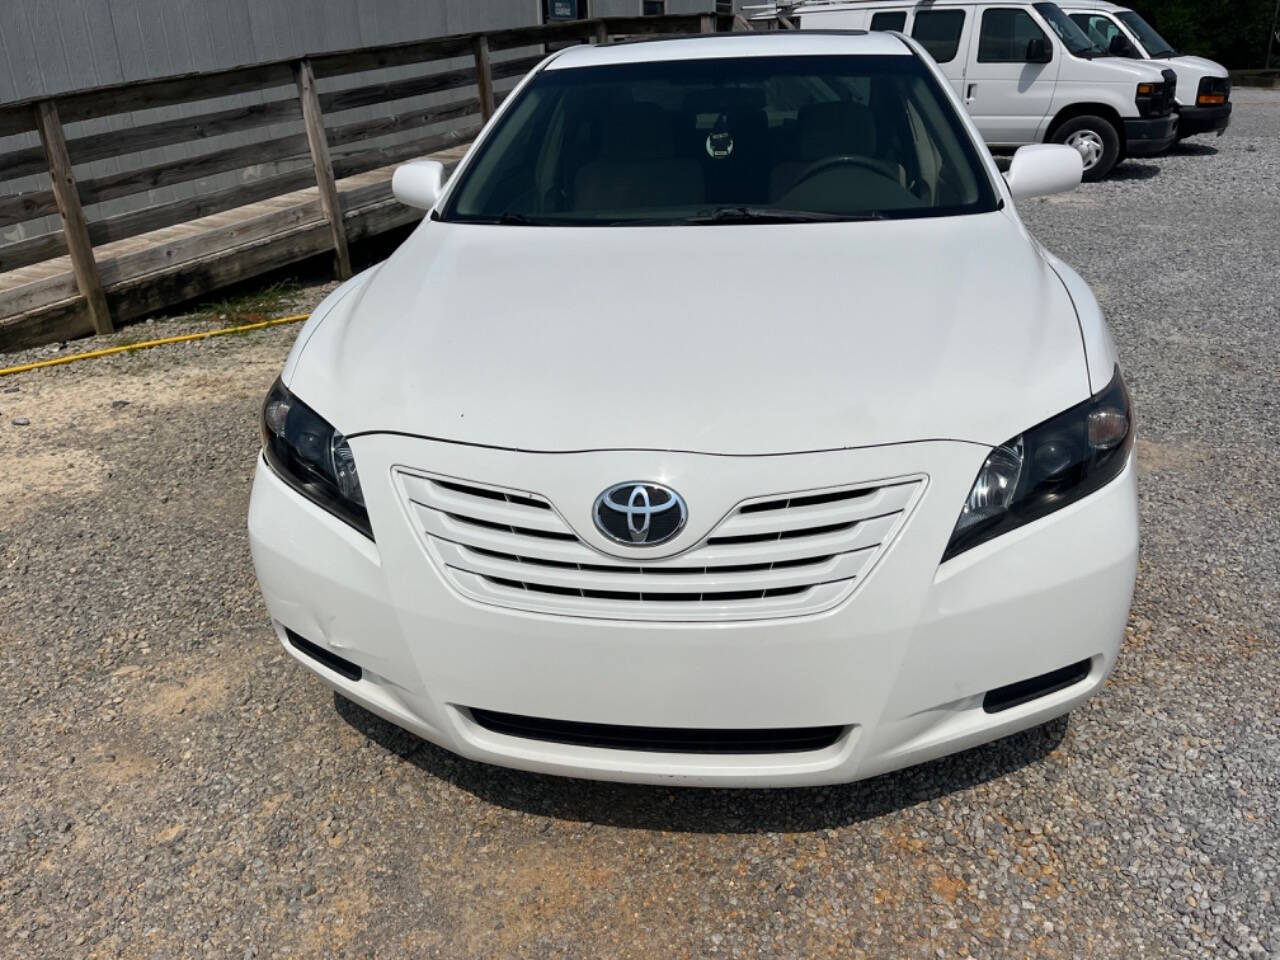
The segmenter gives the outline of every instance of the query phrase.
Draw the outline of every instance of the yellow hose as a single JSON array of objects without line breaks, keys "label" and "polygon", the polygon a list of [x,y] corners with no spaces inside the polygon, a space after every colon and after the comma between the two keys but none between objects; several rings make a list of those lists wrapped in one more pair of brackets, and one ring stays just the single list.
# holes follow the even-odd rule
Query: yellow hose
[{"label": "yellow hose", "polygon": [[145,341],[34,362],[6,368],[0,368],[0,376],[4,376],[89,359],[165,345],[198,340],[228,334],[249,331],[306,320],[309,314],[297,314],[265,321],[210,331]]}]

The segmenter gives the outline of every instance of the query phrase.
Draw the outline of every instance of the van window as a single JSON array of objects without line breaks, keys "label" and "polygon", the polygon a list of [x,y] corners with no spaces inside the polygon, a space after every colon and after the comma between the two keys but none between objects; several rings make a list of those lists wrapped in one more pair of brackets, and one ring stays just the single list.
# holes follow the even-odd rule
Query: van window
[{"label": "van window", "polygon": [[[1111,43],[1114,37],[1119,36],[1127,43],[1129,42],[1116,23],[1107,16],[1095,14],[1077,14],[1070,14],[1071,19],[1083,30],[1091,41],[1102,50],[1109,51]],[[1131,56],[1138,59],[1136,51]]]},{"label": "van window", "polygon": [[916,13],[911,35],[933,58],[939,64],[950,62],[957,54],[964,24],[965,14],[964,10],[946,10],[944,11],[925,11]]},{"label": "van window", "polygon": [[906,21],[906,11],[882,11],[875,13],[872,17],[870,27],[871,31],[895,31],[900,32],[904,30]]},{"label": "van window", "polygon": [[1038,39],[1048,45],[1048,38],[1027,11],[1021,9],[993,8],[983,12],[979,38],[978,61],[986,63],[1026,63],[1029,42]]}]

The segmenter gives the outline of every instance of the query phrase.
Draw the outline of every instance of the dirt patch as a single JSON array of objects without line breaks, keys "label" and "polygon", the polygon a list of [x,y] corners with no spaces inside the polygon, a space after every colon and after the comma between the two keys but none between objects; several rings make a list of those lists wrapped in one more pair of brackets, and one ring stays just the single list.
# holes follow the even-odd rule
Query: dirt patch
[{"label": "dirt patch", "polygon": [[1139,477],[1175,471],[1184,468],[1187,462],[1195,457],[1193,451],[1186,447],[1140,439],[1136,443]]},{"label": "dirt patch", "polygon": [[14,514],[26,515],[44,506],[49,499],[65,495],[90,496],[101,490],[107,463],[89,449],[19,449],[6,452],[6,468],[0,475],[0,498]]},{"label": "dirt patch", "polygon": [[230,686],[230,678],[225,674],[217,672],[206,672],[174,685],[169,683],[163,684],[138,701],[136,709],[141,716],[152,718],[164,717],[169,718],[180,715],[198,718],[209,714],[221,706],[226,699]]}]

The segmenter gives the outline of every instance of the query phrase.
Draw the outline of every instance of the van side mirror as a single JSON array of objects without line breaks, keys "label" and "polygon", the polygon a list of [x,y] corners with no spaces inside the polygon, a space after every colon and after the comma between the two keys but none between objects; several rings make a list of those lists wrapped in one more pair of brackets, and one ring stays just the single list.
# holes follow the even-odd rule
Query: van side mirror
[{"label": "van side mirror", "polygon": [[1047,39],[1037,37],[1028,41],[1024,60],[1029,63],[1049,63],[1052,59],[1052,51]]},{"label": "van side mirror", "polygon": [[1121,34],[1117,33],[1112,36],[1108,46],[1108,52],[1112,57],[1129,58],[1137,58],[1137,53],[1132,44]]},{"label": "van side mirror", "polygon": [[1083,159],[1079,151],[1069,146],[1054,144],[1036,144],[1022,147],[1015,152],[1005,179],[1015,200],[1067,192],[1074,189],[1081,183],[1083,172]]},{"label": "van side mirror", "polygon": [[399,166],[394,172],[392,182],[392,191],[395,198],[405,205],[422,210],[431,210],[439,199],[445,180],[443,163],[431,160],[414,160]]}]

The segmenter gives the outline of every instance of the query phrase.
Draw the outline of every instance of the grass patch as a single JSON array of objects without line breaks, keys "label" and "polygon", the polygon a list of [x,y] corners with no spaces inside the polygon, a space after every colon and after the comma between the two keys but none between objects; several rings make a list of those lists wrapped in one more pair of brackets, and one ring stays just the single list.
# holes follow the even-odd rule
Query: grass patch
[{"label": "grass patch", "polygon": [[232,326],[264,321],[291,311],[302,291],[302,287],[296,280],[287,279],[263,288],[229,298],[203,304],[190,314],[192,319],[204,320]]}]

